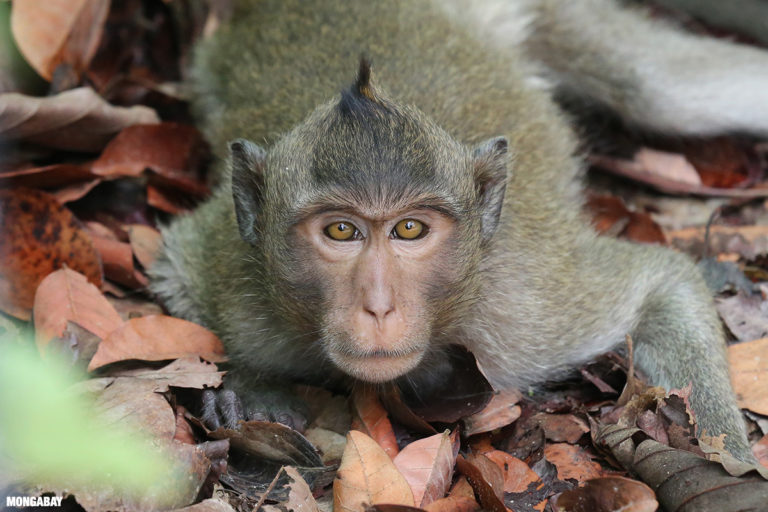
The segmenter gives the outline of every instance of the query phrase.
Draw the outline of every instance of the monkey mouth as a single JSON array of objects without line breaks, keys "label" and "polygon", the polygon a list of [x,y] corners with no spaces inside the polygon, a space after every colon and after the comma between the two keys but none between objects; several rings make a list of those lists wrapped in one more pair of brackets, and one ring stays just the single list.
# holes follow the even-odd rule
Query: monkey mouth
[{"label": "monkey mouth", "polygon": [[415,368],[423,358],[423,352],[417,349],[398,351],[376,350],[368,352],[357,352],[335,351],[331,353],[331,358],[336,365],[346,373],[359,380],[374,383],[381,383],[396,379]]}]

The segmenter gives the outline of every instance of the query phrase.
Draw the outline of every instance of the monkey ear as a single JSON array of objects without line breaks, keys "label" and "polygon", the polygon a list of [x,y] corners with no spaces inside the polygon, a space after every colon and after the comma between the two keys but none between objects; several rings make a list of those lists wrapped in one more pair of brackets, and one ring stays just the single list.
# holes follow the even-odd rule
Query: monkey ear
[{"label": "monkey ear", "polygon": [[232,172],[232,189],[239,232],[243,240],[254,246],[258,241],[258,235],[256,224],[262,205],[266,151],[257,145],[245,139],[239,139],[230,143],[231,166]]},{"label": "monkey ear", "polygon": [[481,234],[483,243],[488,242],[494,234],[499,222],[505,193],[508,175],[508,140],[504,137],[496,137],[486,141],[475,148],[473,153],[475,182],[479,201],[478,205],[481,218]]}]

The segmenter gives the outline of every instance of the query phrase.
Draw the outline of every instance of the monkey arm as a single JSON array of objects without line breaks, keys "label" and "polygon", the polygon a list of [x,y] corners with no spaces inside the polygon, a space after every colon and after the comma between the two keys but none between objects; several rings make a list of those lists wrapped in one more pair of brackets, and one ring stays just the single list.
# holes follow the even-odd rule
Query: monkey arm
[{"label": "monkey arm", "polygon": [[743,434],[744,426],[730,382],[722,325],[715,311],[706,286],[697,268],[682,255],[654,248],[647,248],[660,253],[655,265],[646,267],[642,272],[654,285],[642,304],[638,323],[632,334],[636,345],[636,363],[655,383],[668,389],[679,388],[692,384],[691,404],[697,419],[700,434],[715,436],[726,433],[725,444],[728,450],[741,460],[751,460],[752,456],[748,441]]}]

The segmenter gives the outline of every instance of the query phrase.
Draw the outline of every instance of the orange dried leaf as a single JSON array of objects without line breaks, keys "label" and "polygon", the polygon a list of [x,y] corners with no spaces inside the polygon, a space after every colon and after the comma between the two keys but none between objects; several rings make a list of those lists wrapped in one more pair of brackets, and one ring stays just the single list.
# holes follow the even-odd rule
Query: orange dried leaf
[{"label": "orange dried leaf", "polygon": [[564,443],[554,443],[546,446],[544,450],[544,454],[547,460],[556,466],[558,478],[564,480],[571,478],[575,479],[581,483],[594,478],[598,478],[602,476],[602,470],[599,464],[595,462],[589,454],[581,447]]},{"label": "orange dried leaf", "polygon": [[93,165],[92,171],[98,175],[111,177],[122,176],[139,176],[145,169],[149,169],[171,181],[163,183],[177,185],[186,192],[203,194],[208,190],[198,178],[198,168],[206,146],[200,134],[193,126],[164,122],[159,124],[136,125],[125,128],[110,142]]},{"label": "orange dried leaf", "polygon": [[148,285],[148,279],[135,268],[133,262],[133,253],[129,244],[127,243],[100,236],[92,236],[93,243],[100,256],[103,263],[104,273],[107,278],[115,282],[130,288],[135,289],[144,287]]},{"label": "orange dried leaf", "polygon": [[66,266],[82,273],[93,283],[100,286],[102,282],[101,263],[90,238],[70,211],[62,206],[48,194],[32,189],[17,188],[0,190],[0,309],[12,315],[25,320],[29,319],[36,289],[43,278],[55,270]]},{"label": "orange dried leaf", "polygon": [[768,414],[768,367],[768,337],[757,340],[733,344],[728,347],[728,354],[731,370],[731,379],[740,407],[748,409],[756,413],[766,415]]},{"label": "orange dried leaf", "polygon": [[472,487],[464,476],[460,476],[449,492],[449,496],[454,497],[464,497],[474,499],[474,491]]},{"label": "orange dried leaf", "polygon": [[499,450],[496,450],[483,454],[501,468],[504,481],[504,492],[523,492],[527,490],[529,484],[539,480],[539,476],[523,461],[509,454]]},{"label": "orange dried leaf", "polygon": [[334,510],[345,510],[356,511],[363,510],[366,503],[371,505],[381,503],[414,506],[413,494],[406,480],[397,469],[387,453],[372,439],[361,432],[353,431],[348,432],[345,451],[333,485],[334,501]]},{"label": "orange dried leaf", "polygon": [[533,420],[540,424],[544,431],[547,439],[556,442],[565,442],[573,444],[577,442],[584,434],[589,432],[590,428],[585,421],[571,414],[561,414],[539,413],[533,416]]},{"label": "orange dried leaf", "polygon": [[136,258],[145,269],[151,267],[155,260],[156,255],[162,242],[162,237],[159,231],[149,226],[137,224],[128,226],[127,230],[131,247]]},{"label": "orange dried leaf", "polygon": [[451,435],[447,430],[441,434],[437,434],[414,442],[405,447],[393,460],[395,465],[408,482],[412,490],[416,505],[422,507],[444,496],[450,486],[457,453],[459,448],[458,437],[455,433]]},{"label": "orange dried leaf", "polygon": [[123,321],[117,311],[93,284],[89,283],[83,275],[66,267],[49,274],[40,284],[36,292],[34,302],[34,322],[38,349],[43,353],[52,338],[62,336],[69,320],[74,322],[103,340],[113,331],[121,326]]},{"label": "orange dried leaf", "polygon": [[89,371],[114,362],[131,359],[155,361],[174,359],[187,356],[198,356],[210,362],[221,362],[226,360],[224,348],[218,337],[203,327],[188,321],[164,315],[151,315],[128,320],[103,340],[88,367]]},{"label": "orange dried leaf", "polygon": [[481,509],[480,505],[473,499],[465,497],[456,497],[450,496],[435,501],[423,508],[428,512],[475,512]]},{"label": "orange dried leaf", "polygon": [[353,394],[352,399],[353,419],[352,428],[361,431],[376,441],[393,460],[400,450],[387,412],[382,405],[374,389],[367,387],[358,387]]},{"label": "orange dried leaf", "polygon": [[11,20],[11,29],[20,51],[32,67],[44,78],[50,81],[56,68],[61,64],[68,64],[78,75],[87,68],[97,49],[102,36],[110,2],[106,0],[26,0],[12,3]]},{"label": "orange dried leaf", "polygon": [[493,430],[507,426],[519,418],[521,413],[521,409],[517,404],[521,398],[520,392],[516,390],[509,390],[500,392],[492,396],[490,401],[481,411],[463,419],[463,435],[467,437],[478,433],[489,432]]}]

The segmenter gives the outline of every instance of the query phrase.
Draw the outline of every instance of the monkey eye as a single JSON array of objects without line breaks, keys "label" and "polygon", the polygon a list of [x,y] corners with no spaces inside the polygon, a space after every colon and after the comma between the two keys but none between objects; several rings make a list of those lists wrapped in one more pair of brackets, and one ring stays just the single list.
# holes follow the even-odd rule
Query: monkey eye
[{"label": "monkey eye", "polygon": [[413,219],[403,219],[396,224],[391,235],[395,238],[410,240],[413,240],[422,237],[427,231],[426,226],[420,221]]},{"label": "monkey eye", "polygon": [[329,238],[339,241],[345,241],[356,240],[360,238],[360,232],[355,226],[350,223],[345,222],[336,222],[325,227],[324,232]]}]

